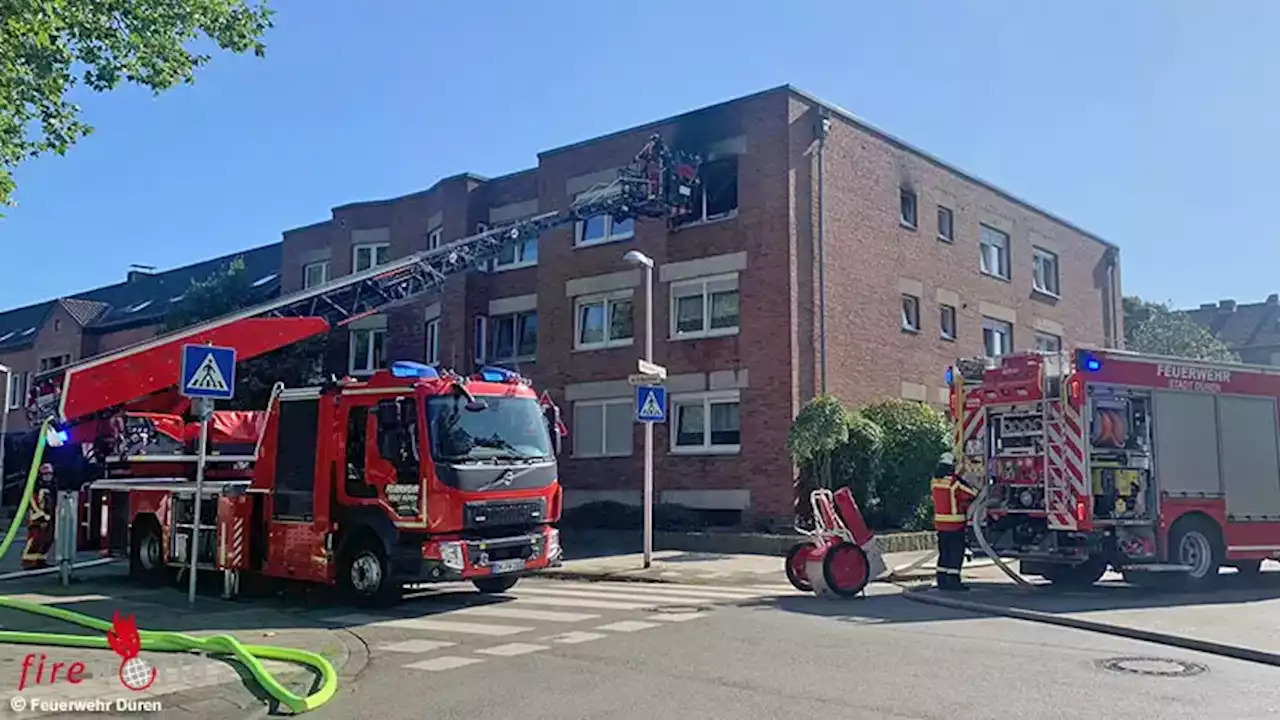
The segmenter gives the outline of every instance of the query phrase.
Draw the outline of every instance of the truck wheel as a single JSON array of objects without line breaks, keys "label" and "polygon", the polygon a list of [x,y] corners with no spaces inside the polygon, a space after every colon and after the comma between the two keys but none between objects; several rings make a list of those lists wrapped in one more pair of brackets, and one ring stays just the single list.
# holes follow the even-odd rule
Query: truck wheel
[{"label": "truck wheel", "polygon": [[785,558],[785,570],[788,581],[797,589],[803,592],[813,592],[813,587],[807,576],[806,567],[810,555],[814,547],[811,543],[801,542],[791,547],[787,552]]},{"label": "truck wheel", "polygon": [[130,563],[129,577],[144,584],[151,585],[163,585],[171,578],[171,572],[165,561],[161,528],[156,520],[148,518],[144,518],[135,522],[131,532]]},{"label": "truck wheel", "polygon": [[824,556],[822,565],[824,580],[828,588],[837,595],[843,597],[854,597],[864,589],[869,580],[869,561],[864,551],[856,545],[842,542],[830,548]]},{"label": "truck wheel", "polygon": [[1081,563],[1074,565],[1046,565],[1044,577],[1054,585],[1069,588],[1087,588],[1096,583],[1106,572],[1108,565],[1106,561],[1100,558],[1090,558]]},{"label": "truck wheel", "polygon": [[516,585],[521,576],[517,575],[501,575],[473,579],[473,584],[481,593],[488,594],[500,594],[506,592]]},{"label": "truck wheel", "polygon": [[1218,533],[1212,523],[1197,517],[1192,517],[1177,521],[1170,534],[1169,554],[1171,562],[1191,566],[1191,570],[1182,576],[1184,585],[1187,589],[1198,590],[1206,589],[1214,584],[1218,578],[1223,555]]},{"label": "truck wheel", "polygon": [[339,581],[345,594],[356,604],[369,607],[385,607],[397,603],[401,598],[402,587],[393,576],[387,554],[377,541],[365,538],[356,540],[348,550],[344,551],[339,570]]}]

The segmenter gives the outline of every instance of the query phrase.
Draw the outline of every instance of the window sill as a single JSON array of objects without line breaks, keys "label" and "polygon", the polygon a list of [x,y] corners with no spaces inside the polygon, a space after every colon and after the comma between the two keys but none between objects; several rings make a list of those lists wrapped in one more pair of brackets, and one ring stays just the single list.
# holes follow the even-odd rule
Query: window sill
[{"label": "window sill", "polygon": [[684,229],[702,227],[728,221],[736,218],[739,213],[738,209],[736,209],[722,215],[697,220],[682,224],[676,227],[677,232]]},{"label": "window sill", "polygon": [[1054,300],[1061,300],[1061,295],[1052,291],[1038,287],[1033,286],[1032,290],[1033,294],[1046,298]]},{"label": "window sill", "polygon": [[668,340],[673,342],[680,341],[717,338],[735,336],[740,334],[740,327],[735,327],[731,328],[719,328],[706,331],[679,333],[670,335]]},{"label": "window sill", "polygon": [[376,370],[355,370],[349,369],[348,374],[349,376],[358,378],[363,377],[369,377],[375,374]]},{"label": "window sill", "polygon": [[955,241],[954,238],[943,236],[941,234],[937,236],[937,240],[944,243],[949,244],[954,244]]},{"label": "window sill", "polygon": [[918,230],[918,226],[914,224],[910,223],[905,220],[900,219],[899,223],[900,227],[914,232]]},{"label": "window sill", "polygon": [[534,262],[524,262],[507,265],[494,265],[492,272],[495,274],[515,270],[529,268],[538,266],[535,260]]},{"label": "window sill", "polygon": [[983,276],[998,280],[1005,282],[1011,282],[1011,277],[1005,276],[990,272],[986,270],[980,270],[980,272]]},{"label": "window sill", "polygon": [[939,336],[941,340],[949,342],[955,342],[957,338],[955,335],[949,335],[943,334]]},{"label": "window sill", "polygon": [[606,343],[576,346],[572,350],[572,352],[589,352],[622,348],[632,347],[634,343],[633,339],[627,339],[629,340]]},{"label": "window sill", "polygon": [[580,455],[571,455],[569,459],[578,460],[612,459],[623,458],[628,458],[633,457],[633,453],[626,453],[604,454]]},{"label": "window sill", "polygon": [[906,334],[917,335],[921,332],[919,327],[902,326],[901,331]]},{"label": "window sill", "polygon": [[738,455],[741,451],[741,445],[735,446],[710,446],[688,447],[676,447],[671,449],[669,455],[688,456],[717,456]]},{"label": "window sill", "polygon": [[626,236],[611,237],[605,239],[586,242],[579,242],[574,244],[574,250],[578,249],[594,247],[605,245],[609,245],[628,241],[634,239],[634,233]]}]

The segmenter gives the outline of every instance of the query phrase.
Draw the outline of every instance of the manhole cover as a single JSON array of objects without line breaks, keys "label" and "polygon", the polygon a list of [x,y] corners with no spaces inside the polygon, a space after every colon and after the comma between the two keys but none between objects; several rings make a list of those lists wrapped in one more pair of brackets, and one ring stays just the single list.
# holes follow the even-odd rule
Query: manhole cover
[{"label": "manhole cover", "polygon": [[1198,675],[1207,671],[1208,667],[1197,663],[1167,658],[1149,657],[1120,657],[1097,661],[1100,667],[1107,670],[1123,673],[1150,676],[1187,677]]},{"label": "manhole cover", "polygon": [[701,612],[709,608],[703,606],[681,605],[667,605],[655,607],[654,611],[658,613],[681,614],[689,614]]}]

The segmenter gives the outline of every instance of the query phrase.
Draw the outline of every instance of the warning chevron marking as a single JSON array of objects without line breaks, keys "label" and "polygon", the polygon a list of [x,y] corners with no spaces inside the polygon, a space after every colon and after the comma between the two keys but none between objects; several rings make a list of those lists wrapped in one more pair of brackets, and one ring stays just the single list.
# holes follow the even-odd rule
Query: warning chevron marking
[{"label": "warning chevron marking", "polygon": [[230,388],[219,367],[213,354],[209,353],[201,363],[187,384],[187,389],[201,390],[215,392],[228,392]]}]

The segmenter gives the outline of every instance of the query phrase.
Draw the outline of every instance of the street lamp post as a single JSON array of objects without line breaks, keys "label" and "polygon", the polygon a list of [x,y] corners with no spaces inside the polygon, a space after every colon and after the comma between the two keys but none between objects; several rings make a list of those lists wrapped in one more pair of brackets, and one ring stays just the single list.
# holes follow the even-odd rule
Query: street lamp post
[{"label": "street lamp post", "polygon": [[[643,566],[647,569],[651,566],[653,537],[653,422],[644,422],[644,464],[643,487]],[[653,363],[653,276],[654,260],[636,249],[626,253],[623,259],[629,263],[641,266],[643,270],[645,290],[645,347],[643,359],[648,363]]]},{"label": "street lamp post", "polygon": [[13,371],[9,366],[0,364],[0,374],[4,374],[5,382],[4,403],[3,408],[0,412],[0,507],[3,507],[3,494],[5,475],[5,459],[7,442],[6,442],[11,401],[10,395],[14,389],[12,379]]}]

